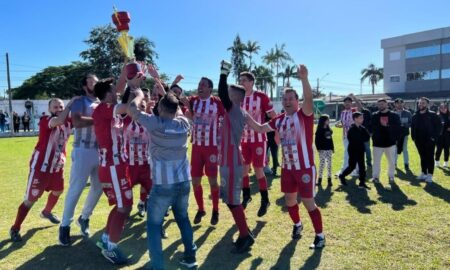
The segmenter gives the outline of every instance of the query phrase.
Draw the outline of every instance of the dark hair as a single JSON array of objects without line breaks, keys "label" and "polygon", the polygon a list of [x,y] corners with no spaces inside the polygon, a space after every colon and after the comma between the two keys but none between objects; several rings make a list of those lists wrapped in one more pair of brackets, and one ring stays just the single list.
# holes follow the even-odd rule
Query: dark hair
[{"label": "dark hair", "polygon": [[398,99],[395,99],[394,103],[399,103],[403,104],[405,102],[400,98],[396,98]]},{"label": "dark hair", "polygon": [[359,117],[364,115],[360,112],[356,111],[357,112],[353,112],[352,117],[353,121],[354,120]]},{"label": "dark hair", "polygon": [[295,89],[291,88],[285,88],[283,92],[283,95],[289,93],[294,93],[296,100],[299,100],[299,98],[298,94]]},{"label": "dark hair", "polygon": [[167,93],[159,102],[158,104],[166,111],[169,113],[174,114],[177,112],[178,108],[179,101],[173,93]]},{"label": "dark hair", "polygon": [[329,115],[325,114],[323,114],[319,117],[318,124],[318,128],[323,128],[324,125],[327,120],[329,120]]},{"label": "dark hair", "polygon": [[108,79],[103,79],[99,81],[95,84],[94,91],[94,95],[101,100],[102,100],[106,97],[107,93],[111,91],[112,89],[112,84],[114,83],[114,79],[112,78],[106,78]]},{"label": "dark hair", "polygon": [[93,76],[98,77],[93,73],[87,73],[87,75],[86,73],[82,79],[81,84],[81,86],[86,86],[87,84],[87,79],[90,77],[95,77]]},{"label": "dark hair", "polygon": [[349,96],[348,96],[344,98],[343,101],[344,102],[349,101],[353,102],[353,99]]},{"label": "dark hair", "polygon": [[213,81],[210,79],[206,77],[203,77],[199,80],[206,80],[208,83],[208,87],[212,89],[213,87]]},{"label": "dark hair", "polygon": [[419,100],[425,100],[427,103],[428,105],[430,102],[430,100],[426,97],[420,97]]},{"label": "dark hair", "polygon": [[245,76],[248,80],[253,81],[255,81],[255,77],[253,73],[246,71],[242,72],[238,75],[241,76]]},{"label": "dark hair", "polygon": [[170,90],[172,90],[174,88],[179,88],[183,93],[183,90],[178,84],[174,84],[170,86]]}]

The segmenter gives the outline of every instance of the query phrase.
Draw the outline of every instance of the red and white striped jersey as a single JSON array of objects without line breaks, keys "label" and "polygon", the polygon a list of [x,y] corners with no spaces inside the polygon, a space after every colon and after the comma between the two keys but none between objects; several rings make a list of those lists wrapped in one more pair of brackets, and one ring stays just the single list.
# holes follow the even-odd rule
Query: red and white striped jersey
[{"label": "red and white striped jersey", "polygon": [[136,121],[132,120],[128,115],[124,120],[124,128],[123,132],[124,144],[124,152],[128,160],[128,165],[144,165],[148,164],[149,154],[150,135],[145,127],[140,124]]},{"label": "red and white striped jersey", "polygon": [[274,130],[278,131],[282,148],[283,163],[282,168],[290,170],[299,170],[311,168],[314,164],[313,147],[313,137],[314,115],[306,116],[301,109],[292,115],[287,115],[284,113],[276,117],[269,122],[269,126]]},{"label": "red and white striped jersey", "polygon": [[217,140],[218,134],[219,122],[219,118],[223,117],[224,113],[224,109],[222,103],[218,97],[211,96],[203,101],[199,96],[194,96],[189,100],[192,111],[193,122],[191,140],[193,145],[202,146],[217,146],[218,144]]},{"label": "red and white striped jersey", "polygon": [[[245,110],[257,123],[263,124],[265,120],[265,114],[273,111],[273,105],[268,96],[260,91],[253,91],[251,95],[245,97],[241,104],[241,108]],[[266,133],[259,133],[250,128],[248,125],[245,125],[244,131],[242,137],[241,142],[249,143],[258,142],[262,142],[267,141]]]},{"label": "red and white striped jersey", "polygon": [[55,173],[61,172],[64,166],[66,159],[66,144],[70,136],[72,125],[71,121],[68,117],[63,125],[52,128],[49,127],[51,116],[44,116],[40,118],[39,127],[39,137],[30,162],[31,169],[38,170],[42,172]]},{"label": "red and white striped jersey", "polygon": [[123,130],[123,121],[120,115],[117,114],[115,109],[117,105],[101,102],[95,109],[92,115],[94,123],[95,135],[96,135],[99,151],[99,165],[103,167],[121,164],[126,162],[126,158],[123,152],[123,138],[122,134]]}]

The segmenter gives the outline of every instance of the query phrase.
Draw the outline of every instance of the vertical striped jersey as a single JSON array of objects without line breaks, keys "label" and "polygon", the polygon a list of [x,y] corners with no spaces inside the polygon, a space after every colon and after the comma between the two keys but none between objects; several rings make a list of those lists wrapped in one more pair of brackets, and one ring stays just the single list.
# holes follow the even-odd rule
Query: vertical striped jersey
[{"label": "vertical striped jersey", "polygon": [[217,139],[218,135],[218,131],[219,119],[223,117],[224,111],[222,103],[218,97],[211,96],[204,100],[197,96],[195,96],[190,99],[190,106],[192,109],[193,123],[191,140],[193,145],[202,146],[217,146],[218,144]]},{"label": "vertical striped jersey", "polygon": [[[253,91],[251,95],[245,97],[241,104],[241,108],[245,110],[257,123],[263,124],[265,120],[265,114],[273,111],[273,105],[268,96],[264,93],[260,91]],[[248,125],[245,125],[244,131],[243,133],[241,142],[250,143],[267,141],[266,133],[259,133],[250,128]]]},{"label": "vertical striped jersey", "polygon": [[[73,147],[78,148],[97,148],[97,142],[94,130],[94,126],[92,124],[91,126],[79,128],[74,128],[74,138]],[[71,106],[71,114],[79,113],[83,116],[91,117],[94,110],[100,103],[98,99],[94,99],[86,96],[84,96],[79,99],[75,100]]]},{"label": "vertical striped jersey", "polygon": [[149,154],[149,150],[150,136],[146,128],[140,124],[136,121],[132,120],[128,115],[124,119],[124,127],[123,131],[124,145],[124,152],[127,158],[129,165],[144,165],[148,164]]}]

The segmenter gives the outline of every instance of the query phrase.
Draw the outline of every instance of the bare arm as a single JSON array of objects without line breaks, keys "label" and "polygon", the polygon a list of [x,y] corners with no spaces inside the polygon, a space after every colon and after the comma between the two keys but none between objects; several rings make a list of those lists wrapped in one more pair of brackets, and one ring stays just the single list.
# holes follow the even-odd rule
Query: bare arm
[{"label": "bare arm", "polygon": [[122,69],[121,73],[117,82],[115,90],[117,94],[118,93],[123,94],[127,84],[126,64],[127,63],[124,63],[124,65]]},{"label": "bare arm", "polygon": [[140,114],[139,105],[144,98],[144,96],[143,92],[139,89],[138,89],[133,93],[136,95],[134,99],[130,102],[127,109],[127,113],[133,120],[137,120],[137,119]]},{"label": "bare arm", "polygon": [[271,127],[267,124],[269,123],[262,124],[262,125],[256,122],[251,116],[247,114],[246,121],[247,124],[254,130],[260,133],[266,133],[272,131],[273,131]]},{"label": "bare arm", "polygon": [[297,73],[298,79],[302,82],[303,92],[303,98],[304,98],[302,106],[303,113],[308,116],[312,115],[313,113],[313,95],[312,90],[310,84],[308,80],[308,71],[305,65],[299,65],[297,69]]},{"label": "bare arm", "polygon": [[75,128],[82,128],[86,127],[94,125],[93,124],[93,119],[92,117],[84,116],[83,117],[81,113],[76,113],[72,114],[72,123]]},{"label": "bare arm", "polygon": [[49,127],[52,128],[62,125],[65,121],[70,111],[70,108],[74,100],[78,99],[80,97],[73,97],[68,103],[63,111],[56,117],[51,118],[49,122]]},{"label": "bare arm", "polygon": [[156,69],[153,65],[149,64],[147,67],[147,70],[148,72],[152,77],[154,79],[157,86],[157,90],[159,95],[162,96],[164,96],[166,93],[164,89],[163,85],[160,79],[159,74]]},{"label": "bare arm", "polygon": [[171,86],[178,84],[180,81],[184,79],[183,75],[180,74],[178,75],[177,76],[172,83]]}]

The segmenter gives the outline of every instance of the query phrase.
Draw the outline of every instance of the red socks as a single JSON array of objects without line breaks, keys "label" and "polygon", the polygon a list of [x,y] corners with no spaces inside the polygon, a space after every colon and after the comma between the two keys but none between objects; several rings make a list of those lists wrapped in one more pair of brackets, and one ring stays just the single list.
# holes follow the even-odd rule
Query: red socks
[{"label": "red socks", "polygon": [[318,234],[322,233],[323,229],[322,220],[321,214],[319,208],[316,208],[316,209],[310,212],[309,213],[311,219],[313,224],[314,229],[316,234]]},{"label": "red socks", "polygon": [[293,205],[295,206],[288,207],[288,211],[291,218],[294,223],[294,224],[298,224],[300,221],[299,208],[298,204]]},{"label": "red socks", "polygon": [[214,187],[216,188],[211,188],[211,194],[213,207],[213,211],[218,211],[219,209],[219,187]]},{"label": "red socks", "polygon": [[54,192],[50,192],[48,196],[47,204],[46,205],[42,212],[46,213],[47,214],[51,213],[52,210],[56,204],[59,198],[59,196],[60,195],[56,196],[52,193]]},{"label": "red socks", "polygon": [[195,199],[197,203],[199,212],[200,211],[204,211],[203,193],[203,190],[201,184],[197,186],[195,186],[193,187]]},{"label": "red socks", "polygon": [[30,209],[23,203],[19,206],[14,226],[13,224],[12,229],[19,231],[21,227],[21,225],[26,217]]},{"label": "red socks", "polygon": [[118,243],[120,239],[120,236],[124,228],[125,222],[127,218],[128,214],[119,212],[117,208],[116,207],[112,209],[110,214],[111,218],[110,220],[108,217],[108,224],[109,222],[111,223],[107,225],[107,228],[109,228],[109,233],[108,231],[110,241],[114,243]]},{"label": "red socks", "polygon": [[248,226],[247,224],[243,206],[241,205],[237,205],[239,206],[229,206],[233,217],[238,228],[239,232],[239,237],[245,237],[249,234],[248,229],[249,231]]},{"label": "red socks", "polygon": [[262,191],[267,190],[267,180],[265,176],[259,179],[258,180],[259,190]]},{"label": "red socks", "polygon": [[243,188],[250,188],[249,176],[247,175],[243,177]]}]

